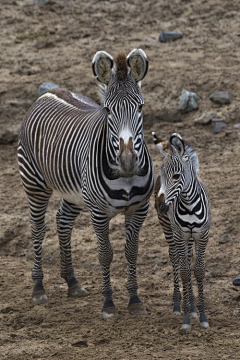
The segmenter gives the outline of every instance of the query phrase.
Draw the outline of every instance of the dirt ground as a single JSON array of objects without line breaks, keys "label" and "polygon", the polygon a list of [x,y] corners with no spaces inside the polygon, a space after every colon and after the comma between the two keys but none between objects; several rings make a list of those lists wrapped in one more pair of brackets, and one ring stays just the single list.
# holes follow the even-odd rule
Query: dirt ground
[{"label": "dirt ground", "polygon": [[[0,182],[1,190],[0,272],[0,358],[10,360],[35,359],[108,359],[112,360],[153,359],[177,360],[226,359],[240,359],[240,289],[232,286],[232,279],[240,273],[240,211],[239,207],[240,177],[240,128],[236,128],[240,121],[240,33],[239,26],[240,6],[238,1],[188,0],[103,1],[53,0],[43,7],[33,5],[33,0],[1,0],[0,13],[1,34],[0,39]],[[28,215],[27,199],[21,185],[16,159],[17,135],[24,115],[31,104],[38,96],[38,86],[44,81],[49,81],[97,100],[97,86],[91,70],[91,60],[96,51],[105,50],[113,55],[122,48],[128,53],[134,48],[142,48],[149,58],[149,72],[142,83],[142,91],[146,105],[144,109],[144,130],[146,141],[158,172],[162,159],[152,142],[151,134],[152,130],[164,138],[177,131],[193,145],[199,156],[201,178],[205,183],[212,206],[212,226],[206,254],[205,294],[210,328],[206,330],[200,328],[196,319],[192,323],[192,331],[186,334],[180,333],[181,318],[172,315],[172,270],[168,255],[168,249],[158,222],[152,196],[149,214],[141,230],[138,263],[139,294],[147,309],[148,316],[141,317],[127,316],[128,295],[126,289],[126,262],[124,254],[124,237],[123,216],[115,217],[111,223],[111,236],[114,253],[112,276],[115,303],[122,314],[118,319],[102,320],[101,270],[98,262],[97,243],[88,212],[84,211],[77,220],[72,237],[73,260],[77,277],[91,295],[83,299],[67,299],[67,284],[60,278],[59,253],[55,221],[55,215],[60,200],[53,195],[47,214],[47,231],[44,243],[44,282],[49,300],[47,304],[36,306],[31,303],[33,254]],[[196,92],[200,98],[199,110],[186,114],[180,113],[178,103],[182,89]],[[195,125],[194,119],[210,111],[216,111],[216,118],[224,118],[228,128],[217,134],[213,134],[213,124]],[[232,91],[234,98],[231,105],[217,105],[209,100],[210,93],[217,91]],[[178,30],[184,34],[183,38],[169,43],[161,43],[158,38],[160,30]],[[229,243],[218,243],[223,234],[230,234]]]}]

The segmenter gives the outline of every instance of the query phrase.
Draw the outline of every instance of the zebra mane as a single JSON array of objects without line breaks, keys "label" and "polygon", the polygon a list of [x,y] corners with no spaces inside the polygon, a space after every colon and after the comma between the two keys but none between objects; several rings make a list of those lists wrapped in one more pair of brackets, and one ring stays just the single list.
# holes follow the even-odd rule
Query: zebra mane
[{"label": "zebra mane", "polygon": [[186,149],[187,154],[192,162],[194,170],[196,173],[196,175],[199,171],[199,161],[197,153],[195,151],[192,146],[191,146],[186,142],[184,140],[185,147],[185,151]]},{"label": "zebra mane", "polygon": [[128,72],[128,67],[127,58],[125,52],[122,52],[122,51],[118,53],[114,59],[114,61],[116,65],[116,74],[117,78],[119,81],[123,81],[126,79]]}]

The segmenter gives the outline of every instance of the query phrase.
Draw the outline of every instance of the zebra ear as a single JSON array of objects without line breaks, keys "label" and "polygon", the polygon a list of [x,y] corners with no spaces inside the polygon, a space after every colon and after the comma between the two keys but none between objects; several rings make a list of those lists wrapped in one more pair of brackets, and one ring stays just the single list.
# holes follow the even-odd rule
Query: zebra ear
[{"label": "zebra ear", "polygon": [[153,131],[152,134],[154,143],[157,147],[162,155],[166,156],[168,152],[169,148],[169,146],[168,142],[164,141],[157,136]]},{"label": "zebra ear", "polygon": [[147,57],[145,53],[142,49],[134,49],[128,54],[127,58],[128,66],[130,67],[132,75],[136,82],[138,82],[142,80],[145,76],[147,74],[148,68],[148,62]]},{"label": "zebra ear", "polygon": [[109,54],[106,52],[102,51],[98,51],[94,56],[92,62],[92,67],[94,75],[96,76],[98,80],[104,84],[108,85],[111,75],[111,71],[113,67],[114,62],[113,61],[113,57]]},{"label": "zebra ear", "polygon": [[175,133],[170,137],[170,144],[172,145],[173,149],[174,149],[182,156],[184,155],[185,151],[185,145],[183,140],[179,134]]}]

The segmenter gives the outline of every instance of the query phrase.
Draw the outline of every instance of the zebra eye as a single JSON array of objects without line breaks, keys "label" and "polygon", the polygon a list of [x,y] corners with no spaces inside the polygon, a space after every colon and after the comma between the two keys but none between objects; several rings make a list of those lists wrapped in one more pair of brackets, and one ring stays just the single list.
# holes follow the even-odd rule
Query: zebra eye
[{"label": "zebra eye", "polygon": [[180,174],[177,174],[177,173],[172,176],[172,177],[174,180],[178,180],[180,178]]},{"label": "zebra eye", "polygon": [[138,108],[138,112],[141,113],[142,111],[143,104],[140,104]]},{"label": "zebra eye", "polygon": [[111,113],[110,109],[107,107],[105,107],[106,110],[108,115],[112,114]]}]

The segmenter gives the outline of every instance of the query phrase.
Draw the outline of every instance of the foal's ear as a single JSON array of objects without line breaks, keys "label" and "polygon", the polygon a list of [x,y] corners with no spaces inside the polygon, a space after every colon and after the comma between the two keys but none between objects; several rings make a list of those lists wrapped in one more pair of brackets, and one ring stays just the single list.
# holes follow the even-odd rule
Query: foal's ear
[{"label": "foal's ear", "polygon": [[111,77],[111,72],[114,64],[112,56],[106,52],[102,51],[98,51],[94,56],[92,62],[92,67],[94,75],[96,76],[99,81],[106,85],[108,85],[109,82]]},{"label": "foal's ear", "polygon": [[172,134],[169,141],[172,146],[172,148],[176,150],[180,155],[181,156],[183,156],[185,152],[185,145],[183,140],[179,134],[175,133],[173,134]]},{"label": "foal's ear", "polygon": [[162,155],[166,156],[169,151],[169,143],[166,141],[164,141],[160,138],[153,132],[152,131],[153,141],[154,143],[157,147]]},{"label": "foal's ear", "polygon": [[131,73],[136,82],[140,81],[144,78],[147,73],[148,69],[148,62],[147,57],[145,53],[142,49],[134,49],[128,54],[127,59],[127,63],[131,70]]}]

